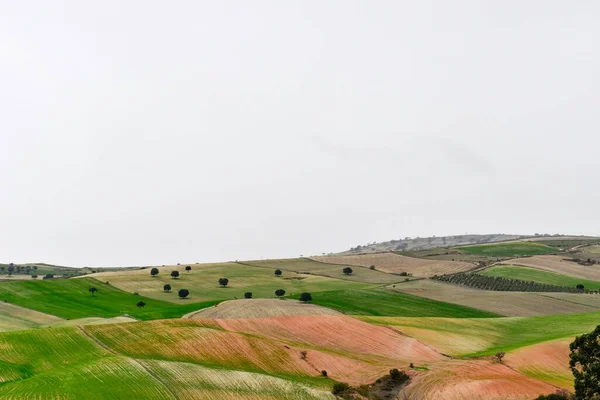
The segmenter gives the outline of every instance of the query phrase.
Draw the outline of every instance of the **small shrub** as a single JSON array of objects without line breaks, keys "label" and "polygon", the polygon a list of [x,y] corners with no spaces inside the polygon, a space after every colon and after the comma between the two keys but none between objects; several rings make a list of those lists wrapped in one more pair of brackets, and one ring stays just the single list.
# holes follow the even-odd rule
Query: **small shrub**
[{"label": "small shrub", "polygon": [[180,289],[178,292],[178,296],[183,299],[187,297],[189,294],[189,290],[185,289]]},{"label": "small shrub", "polygon": [[227,286],[229,281],[228,278],[220,278],[218,281],[219,285],[223,287],[226,287]]},{"label": "small shrub", "polygon": [[321,373],[321,374],[323,377],[327,377],[328,375],[328,374],[326,370],[322,370]]},{"label": "small shrub", "polygon": [[408,273],[406,272],[402,272],[398,275],[403,276],[408,276]]},{"label": "small shrub", "polygon": [[166,284],[163,286],[163,290],[166,292],[170,292],[171,290],[172,289],[170,284]]},{"label": "small shrub", "polygon": [[307,356],[307,351],[301,351],[300,353],[302,361],[303,360],[305,360]]},{"label": "small shrub", "polygon": [[139,293],[138,292],[134,292],[133,295],[135,296],[139,296]]},{"label": "small shrub", "polygon": [[347,383],[341,382],[335,382],[332,389],[332,393],[335,395],[341,394],[349,390],[351,388],[350,387]]},{"label": "small shrub", "polygon": [[284,296],[286,292],[284,289],[279,289],[275,291],[275,295],[280,298]]},{"label": "small shrub", "polygon": [[376,269],[375,265],[371,265],[369,268],[371,269],[369,270],[375,270]]},{"label": "small shrub", "polygon": [[282,271],[280,269],[276,269],[274,272],[275,276],[280,277],[282,275]]},{"label": "small shrub", "polygon": [[252,297],[252,292],[245,292],[244,297],[247,299],[251,299]]},{"label": "small shrub", "polygon": [[494,357],[497,362],[502,362],[503,359],[505,355],[505,352],[499,352],[495,354]]},{"label": "small shrub", "polygon": [[353,273],[353,272],[352,268],[348,267],[344,267],[346,268],[342,268],[344,269],[342,270],[345,275],[349,275]]}]

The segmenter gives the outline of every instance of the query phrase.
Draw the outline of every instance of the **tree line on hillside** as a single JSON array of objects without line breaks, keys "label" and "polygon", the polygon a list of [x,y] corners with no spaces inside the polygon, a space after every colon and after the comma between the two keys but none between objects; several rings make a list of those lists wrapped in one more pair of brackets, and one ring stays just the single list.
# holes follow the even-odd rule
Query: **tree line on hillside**
[{"label": "tree line on hillside", "polygon": [[447,283],[461,285],[479,289],[497,291],[541,292],[555,292],[578,293],[583,293],[585,289],[583,285],[578,285],[575,287],[562,286],[538,283],[531,281],[526,281],[501,277],[493,277],[470,273],[459,273],[439,276],[433,276],[432,279]]},{"label": "tree line on hillside", "polygon": [[25,274],[29,275],[33,272],[37,271],[38,267],[34,265],[34,266],[27,265],[25,266],[16,265],[13,263],[9,263],[11,264],[0,266],[0,274],[5,274],[9,275],[18,274]]}]

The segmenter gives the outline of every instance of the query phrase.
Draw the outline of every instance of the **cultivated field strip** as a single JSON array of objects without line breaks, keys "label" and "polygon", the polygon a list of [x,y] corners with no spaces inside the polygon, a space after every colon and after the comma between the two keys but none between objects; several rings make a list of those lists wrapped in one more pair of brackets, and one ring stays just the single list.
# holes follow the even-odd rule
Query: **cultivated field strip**
[{"label": "cultivated field strip", "polygon": [[396,317],[360,317],[366,322],[388,326],[413,337],[439,351],[454,356],[469,356],[492,355],[499,351],[511,351],[524,347],[555,340],[564,339],[571,339],[576,336],[594,329],[600,319],[600,312],[595,313],[525,317],[495,318],[486,319],[482,318],[469,319],[465,318],[418,318]]},{"label": "cultivated field strip", "polygon": [[430,280],[422,280],[397,285],[396,290],[409,294],[436,300],[475,308],[507,316],[526,316],[564,314],[593,312],[599,309],[600,303],[600,296],[587,294],[555,293],[548,293],[504,292],[475,289],[462,286],[437,282]]},{"label": "cultivated field strip", "polygon": [[341,265],[360,266],[368,268],[373,265],[380,271],[392,274],[399,274],[403,272],[409,273],[417,277],[429,277],[435,275],[448,274],[468,271],[475,268],[474,264],[466,262],[460,262],[426,259],[402,256],[394,253],[377,253],[373,254],[342,256],[331,256],[313,257],[313,259],[322,262]]},{"label": "cultivated field strip", "polygon": [[556,388],[549,384],[526,376],[503,365],[481,360],[451,360],[437,365],[429,371],[414,374],[411,382],[406,388],[403,394],[405,399],[436,400],[440,399],[449,400],[480,399],[507,400],[529,400],[535,398],[541,394],[548,394],[556,392]]},{"label": "cultivated field strip", "polygon": [[371,270],[368,268],[354,268],[354,273],[347,275],[343,273],[343,267],[349,265],[341,265],[317,261],[307,258],[298,258],[296,259],[285,259],[257,260],[249,261],[242,263],[245,265],[273,269],[280,269],[284,271],[289,271],[297,273],[302,273],[325,276],[341,280],[368,283],[391,283],[401,281],[401,277],[392,275],[381,271]]},{"label": "cultivated field strip", "polygon": [[332,309],[311,304],[305,304],[295,300],[284,299],[242,299],[226,301],[221,303],[216,306],[203,309],[186,315],[184,318],[214,318],[218,319],[227,318],[254,318],[299,315],[340,315],[340,313]]},{"label": "cultivated field strip", "polygon": [[[121,354],[140,359],[162,359],[199,364],[206,366],[296,377],[318,377],[321,370],[327,370],[330,377],[355,384],[367,383],[385,374],[389,369],[398,366],[398,362],[392,357],[360,353],[342,352],[335,348],[322,348],[314,344],[302,345],[253,334],[227,331],[216,324],[215,320],[193,320],[187,319],[116,325],[89,326],[85,329],[100,341]],[[308,351],[308,355],[304,360],[301,356],[301,351]],[[408,342],[405,340],[394,344],[400,345]],[[374,327],[375,332],[381,328]]]},{"label": "cultivated field strip", "polygon": [[47,399],[84,399],[88,398],[109,399],[174,399],[173,395],[159,382],[145,371],[141,366],[132,360],[122,357],[111,356],[97,359],[91,359],[67,368],[58,367],[33,376],[25,380],[17,381],[0,386],[0,399],[30,399],[34,400]]},{"label": "cultivated field strip", "polygon": [[43,313],[14,305],[4,302],[0,302],[0,332],[25,329],[31,329],[46,325],[63,321],[62,319],[55,316]]},{"label": "cultivated field strip", "polygon": [[168,382],[179,399],[218,400],[256,400],[260,399],[269,400],[333,400],[334,396],[329,391],[312,388],[303,384],[279,378],[261,374],[241,371],[208,368],[198,365],[186,363],[151,360],[139,360],[146,368],[163,381]]},{"label": "cultivated field strip", "polygon": [[600,281],[600,266],[596,265],[592,266],[585,266],[565,260],[566,256],[533,256],[535,257],[520,258],[508,260],[504,262],[504,264],[515,265],[520,265],[528,267],[536,268],[547,271],[596,281]]},{"label": "cultivated field strip", "polygon": [[417,341],[386,328],[369,324],[348,316],[287,316],[283,317],[218,320],[218,324],[229,331],[244,332],[293,343],[300,345],[309,345],[336,350],[342,354],[351,354],[367,356],[376,356],[406,362],[412,360],[426,362],[443,359],[439,354],[424,346]]},{"label": "cultivated field strip", "polygon": [[574,340],[574,337],[545,342],[517,349],[505,356],[505,363],[514,369],[530,377],[547,382],[573,392],[573,376],[569,367],[569,356],[570,354],[569,345]]}]

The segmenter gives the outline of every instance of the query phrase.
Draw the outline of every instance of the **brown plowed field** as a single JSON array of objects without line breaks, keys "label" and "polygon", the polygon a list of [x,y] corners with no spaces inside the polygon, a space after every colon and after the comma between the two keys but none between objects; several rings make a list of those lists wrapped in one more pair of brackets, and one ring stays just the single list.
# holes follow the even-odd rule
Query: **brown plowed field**
[{"label": "brown plowed field", "polygon": [[560,314],[592,312],[597,311],[600,304],[600,296],[584,294],[556,293],[506,292],[475,289],[462,286],[437,282],[430,280],[421,280],[396,285],[396,290],[406,293],[427,298],[471,307],[508,316],[527,316]]},{"label": "brown plowed field", "polygon": [[304,315],[342,315],[338,312],[328,308],[310,304],[305,304],[295,300],[265,299],[245,299],[241,300],[232,300],[221,303],[216,306],[203,309],[186,315],[184,318],[214,318],[218,319],[229,318],[253,318],[283,316]]},{"label": "brown plowed field", "polygon": [[404,256],[393,253],[380,253],[373,254],[342,256],[334,256],[312,257],[316,261],[334,264],[369,267],[373,265],[380,271],[388,273],[397,274],[404,272],[410,273],[417,277],[429,277],[434,275],[438,275],[462,272],[475,268],[474,264],[466,262],[460,262],[437,260],[424,259]]},{"label": "brown plowed field", "polygon": [[512,368],[529,376],[549,382],[555,385],[571,391],[573,390],[573,376],[569,368],[569,345],[575,338],[567,338],[533,345],[521,348],[506,355],[504,362]]},{"label": "brown plowed field", "polygon": [[556,256],[548,255],[546,256],[537,256],[525,258],[519,258],[505,261],[504,264],[520,265],[539,269],[551,272],[593,280],[600,281],[600,265],[584,266],[573,262],[565,261],[566,256]]},{"label": "brown plowed field", "polygon": [[532,399],[541,394],[556,393],[556,388],[548,384],[521,374],[501,364],[496,364],[486,361],[466,361],[452,360],[437,364],[430,371],[414,374],[412,380],[403,393],[407,399],[430,400],[437,400],[441,399],[448,400],[476,400],[480,399],[511,400]]}]

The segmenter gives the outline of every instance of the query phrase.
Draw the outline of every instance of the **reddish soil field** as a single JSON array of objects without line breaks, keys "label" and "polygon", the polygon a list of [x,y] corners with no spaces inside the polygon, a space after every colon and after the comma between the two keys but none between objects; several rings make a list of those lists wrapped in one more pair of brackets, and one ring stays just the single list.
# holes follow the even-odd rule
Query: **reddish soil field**
[{"label": "reddish soil field", "polygon": [[467,361],[453,360],[437,364],[429,371],[415,373],[411,382],[399,398],[426,400],[462,400],[466,399],[473,400],[483,399],[508,400],[534,399],[541,394],[548,394],[557,392],[555,387],[541,381],[531,378],[512,370],[505,365],[492,363],[487,361]]}]

